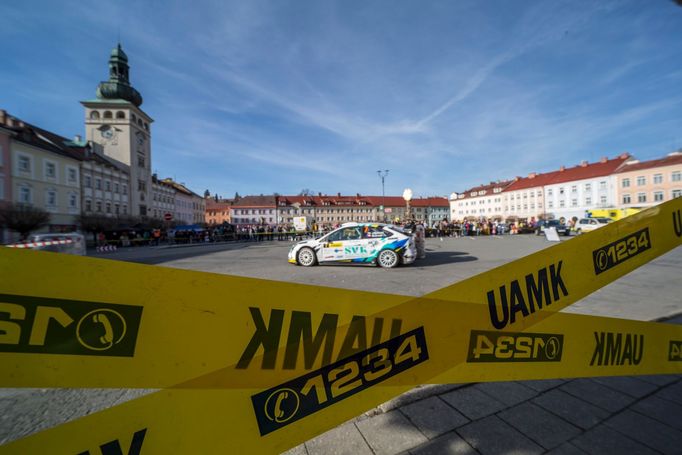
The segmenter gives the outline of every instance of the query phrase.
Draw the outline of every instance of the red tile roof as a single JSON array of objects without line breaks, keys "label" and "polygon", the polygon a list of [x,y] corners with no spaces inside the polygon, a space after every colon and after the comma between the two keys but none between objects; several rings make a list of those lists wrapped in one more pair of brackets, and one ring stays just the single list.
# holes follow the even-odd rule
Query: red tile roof
[{"label": "red tile roof", "polygon": [[567,168],[563,167],[558,170],[546,173],[538,174],[531,174],[527,177],[519,178],[504,191],[512,191],[538,187],[549,185],[610,175],[618,171],[621,166],[628,160],[632,158],[628,153],[624,153],[613,159],[602,158],[599,162],[591,163],[584,162],[573,167]]},{"label": "red tile roof", "polygon": [[[502,192],[510,185],[515,181],[511,180],[502,181],[492,182],[488,184],[477,186],[469,189],[459,194],[462,194],[465,196],[457,199],[465,199],[475,197],[477,197],[480,191],[485,191],[484,195],[497,194],[493,192],[495,188],[500,188]],[[471,196],[472,192],[477,194]]]},{"label": "red tile roof", "polygon": [[622,167],[618,169],[617,173],[621,173],[635,171],[652,168],[682,164],[682,151],[678,151],[669,154],[664,158],[646,161],[629,163],[625,163]]},{"label": "red tile roof", "polygon": [[[399,196],[367,196],[358,194],[354,195],[338,195],[294,196],[278,196],[279,204],[287,206],[297,203],[303,207],[320,206],[360,206],[377,207],[383,205],[390,207],[398,207],[406,205],[405,200]],[[410,203],[412,207],[450,207],[447,198],[443,197],[427,197],[411,199]]]}]

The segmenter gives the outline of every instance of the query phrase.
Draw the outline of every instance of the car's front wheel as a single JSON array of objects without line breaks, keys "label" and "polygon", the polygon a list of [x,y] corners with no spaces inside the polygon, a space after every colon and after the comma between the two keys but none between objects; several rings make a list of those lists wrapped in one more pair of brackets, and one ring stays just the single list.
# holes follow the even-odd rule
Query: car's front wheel
[{"label": "car's front wheel", "polygon": [[377,263],[382,267],[387,268],[393,268],[397,266],[399,262],[399,258],[397,253],[392,250],[384,250],[380,252],[380,253],[377,259]]},{"label": "car's front wheel", "polygon": [[313,266],[317,264],[317,259],[314,251],[311,248],[305,247],[298,252],[297,258],[297,262],[301,265],[307,267]]}]

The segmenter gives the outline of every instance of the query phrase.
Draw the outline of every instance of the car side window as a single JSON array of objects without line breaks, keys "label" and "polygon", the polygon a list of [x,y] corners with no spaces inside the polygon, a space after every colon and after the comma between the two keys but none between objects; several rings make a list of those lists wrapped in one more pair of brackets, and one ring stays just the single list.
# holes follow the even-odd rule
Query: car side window
[{"label": "car side window", "polygon": [[346,228],[342,230],[343,234],[342,240],[357,240],[361,238],[360,228],[356,227],[352,227],[350,228]]},{"label": "car side window", "polygon": [[363,236],[362,234],[363,239],[382,238],[390,235],[384,231],[380,226],[364,226],[363,229]]},{"label": "car side window", "polygon": [[330,233],[326,240],[328,242],[335,242],[343,240],[343,230],[338,230],[338,231]]}]

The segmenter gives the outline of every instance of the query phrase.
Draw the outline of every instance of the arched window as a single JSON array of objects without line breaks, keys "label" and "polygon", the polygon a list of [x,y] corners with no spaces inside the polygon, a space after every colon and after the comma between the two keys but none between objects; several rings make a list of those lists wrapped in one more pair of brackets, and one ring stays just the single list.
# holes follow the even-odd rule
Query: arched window
[{"label": "arched window", "polygon": [[117,119],[125,119],[125,113],[122,111],[117,111],[116,116]]},{"label": "arched window", "polygon": [[91,111],[90,115],[90,119],[99,119],[100,117],[100,115],[98,111]]},{"label": "arched window", "polygon": [[147,123],[145,121],[144,125],[144,129],[147,131],[149,131],[149,127]]},{"label": "arched window", "polygon": [[137,119],[139,120],[137,122],[139,127],[143,127],[143,123],[141,119]]},{"label": "arched window", "polygon": [[131,116],[133,123],[136,123],[137,119],[136,115],[134,114],[132,114],[132,118]]},{"label": "arched window", "polygon": [[103,117],[105,119],[112,119],[112,112],[110,111],[105,111]]}]

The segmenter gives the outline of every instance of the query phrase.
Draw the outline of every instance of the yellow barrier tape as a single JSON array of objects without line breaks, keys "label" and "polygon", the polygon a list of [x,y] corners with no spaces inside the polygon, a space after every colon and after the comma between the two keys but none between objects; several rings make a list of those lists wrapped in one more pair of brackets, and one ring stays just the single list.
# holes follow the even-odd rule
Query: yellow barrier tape
[{"label": "yellow barrier tape", "polygon": [[[441,368],[448,368],[447,377],[451,381],[508,380],[624,374],[681,373],[682,365],[679,348],[682,343],[682,327],[670,325],[559,313],[534,325],[532,331],[520,332],[472,330],[462,334],[452,328],[443,339],[441,333],[430,334],[432,326],[420,327],[327,366],[268,388],[164,390],[12,443],[0,449],[0,453],[15,454],[41,453],[49,446],[51,454],[98,453],[105,455],[123,453],[133,439],[137,445],[127,453],[216,453],[228,450],[234,453],[277,453],[308,439],[408,389],[400,384],[401,375],[410,375],[415,383],[430,383]],[[431,308],[438,317],[453,310],[442,303]],[[483,376],[479,367],[482,363],[488,366]],[[451,352],[457,342],[463,348]],[[106,451],[121,446],[122,452]]]},{"label": "yellow barrier tape", "polygon": [[[445,350],[454,346],[470,346],[474,341],[477,351],[467,353],[480,358],[495,359],[509,354],[510,345],[523,354],[527,349],[530,335],[534,347],[538,333],[548,352],[555,352],[556,341],[541,337],[558,331],[559,326],[544,325],[569,315],[542,321],[548,314],[529,305],[531,295],[545,297],[544,306],[556,310],[664,252],[680,244],[681,233],[679,203],[660,206],[632,219],[603,228],[594,233],[570,241],[573,250],[587,249],[592,260],[580,262],[571,255],[577,251],[558,250],[567,243],[544,251],[544,259],[533,255],[515,262],[515,274],[499,275],[506,266],[487,273],[484,297],[474,300],[488,304],[488,321],[475,333],[464,331],[470,339],[462,340],[462,333],[453,334],[451,339],[427,338],[417,327],[372,348],[354,353],[359,359],[349,359],[350,366],[343,365],[341,372],[333,365],[306,374],[313,376],[298,379],[309,385],[308,394],[315,392],[318,402],[322,401],[322,387],[315,381],[322,381],[328,398],[333,394],[332,381],[336,386],[337,396],[341,396],[340,388],[355,385],[353,369],[367,364],[371,370],[363,370],[363,380],[370,383],[370,388],[348,396],[331,406],[315,411],[315,420],[306,418],[268,433],[256,428],[256,420],[243,417],[260,411],[266,420],[279,421],[287,417],[282,408],[289,398],[276,390],[265,398],[262,388],[238,390],[171,390],[154,394],[17,442],[6,447],[9,453],[31,453],[32,448],[50,446],[64,448],[66,454],[98,446],[111,447],[131,438],[141,447],[141,441],[154,452],[194,453],[215,451],[217,447],[264,452],[283,450],[405,390],[400,384],[401,374],[387,378],[380,387],[371,387],[372,378],[376,379],[377,362],[383,365],[383,354],[377,350],[385,349],[392,353],[395,367],[409,366],[404,372],[415,379],[403,383],[430,382],[440,368],[433,359],[442,357],[436,354],[438,349]],[[578,375],[614,374],[610,367],[622,367],[625,375],[647,371],[645,351],[644,339],[664,334],[660,324],[654,330],[641,326],[623,333],[624,321],[601,322],[587,329],[594,345],[589,368],[606,368],[599,371],[585,368]],[[448,328],[448,322],[439,308],[454,307],[434,300],[453,291],[456,285],[423,298],[414,319],[409,321],[412,327],[421,318]],[[559,285],[562,265],[572,261],[592,273],[597,278],[585,283],[574,283],[564,274]],[[530,368],[521,374],[517,365],[492,362],[497,379],[534,378]],[[652,366],[660,371],[665,364],[660,342],[655,342],[657,354],[653,354]],[[453,371],[447,378],[455,380],[454,363],[457,357],[450,354],[448,361],[443,360],[442,368]],[[492,328],[500,325],[515,333],[502,335]],[[273,351],[265,349],[265,354],[253,360],[262,364]],[[668,356],[673,356],[677,340],[669,340]],[[181,409],[190,412],[187,418],[180,417],[176,412]],[[257,407],[257,396],[264,397],[261,412]],[[97,430],[82,436],[86,425]],[[423,347],[429,351],[429,359],[422,358]],[[398,308],[383,307],[387,315]],[[536,371],[544,376],[547,365]],[[575,326],[587,328],[587,324],[582,321]],[[629,256],[619,253],[623,245]],[[532,333],[519,334],[524,331],[532,326]],[[679,332],[664,333],[675,338]],[[315,312],[322,318],[324,310]],[[538,290],[549,285],[546,292]],[[546,263],[539,269],[537,262]],[[467,380],[482,380],[479,376]],[[353,326],[352,319],[347,334]]]},{"label": "yellow barrier tape", "polygon": [[[352,336],[363,334],[358,346],[373,344],[397,334],[407,321],[429,320],[419,316],[420,309],[405,317],[378,318],[369,316],[404,303],[417,309],[428,300],[452,301],[458,311],[447,320],[461,320],[470,327],[520,330],[552,313],[541,310],[557,311],[681,243],[676,233],[673,215],[679,212],[680,200],[674,200],[594,231],[419,298],[216,275],[87,258],[22,251],[0,250],[0,319],[0,355],[5,366],[0,373],[0,387],[169,387],[231,365],[251,365],[252,375],[239,367],[243,380],[224,387],[245,385],[264,372],[278,371],[287,376],[331,362],[352,351],[354,340],[343,328],[357,319]],[[306,365],[300,358],[300,351],[312,351],[318,336],[325,336],[324,343],[332,343],[332,356],[328,345]],[[265,360],[256,366],[248,360],[258,352],[265,352]],[[291,345],[283,355],[276,356],[278,347]],[[78,278],[64,284],[64,275]],[[35,270],[41,270],[40,279],[35,279]]]}]

